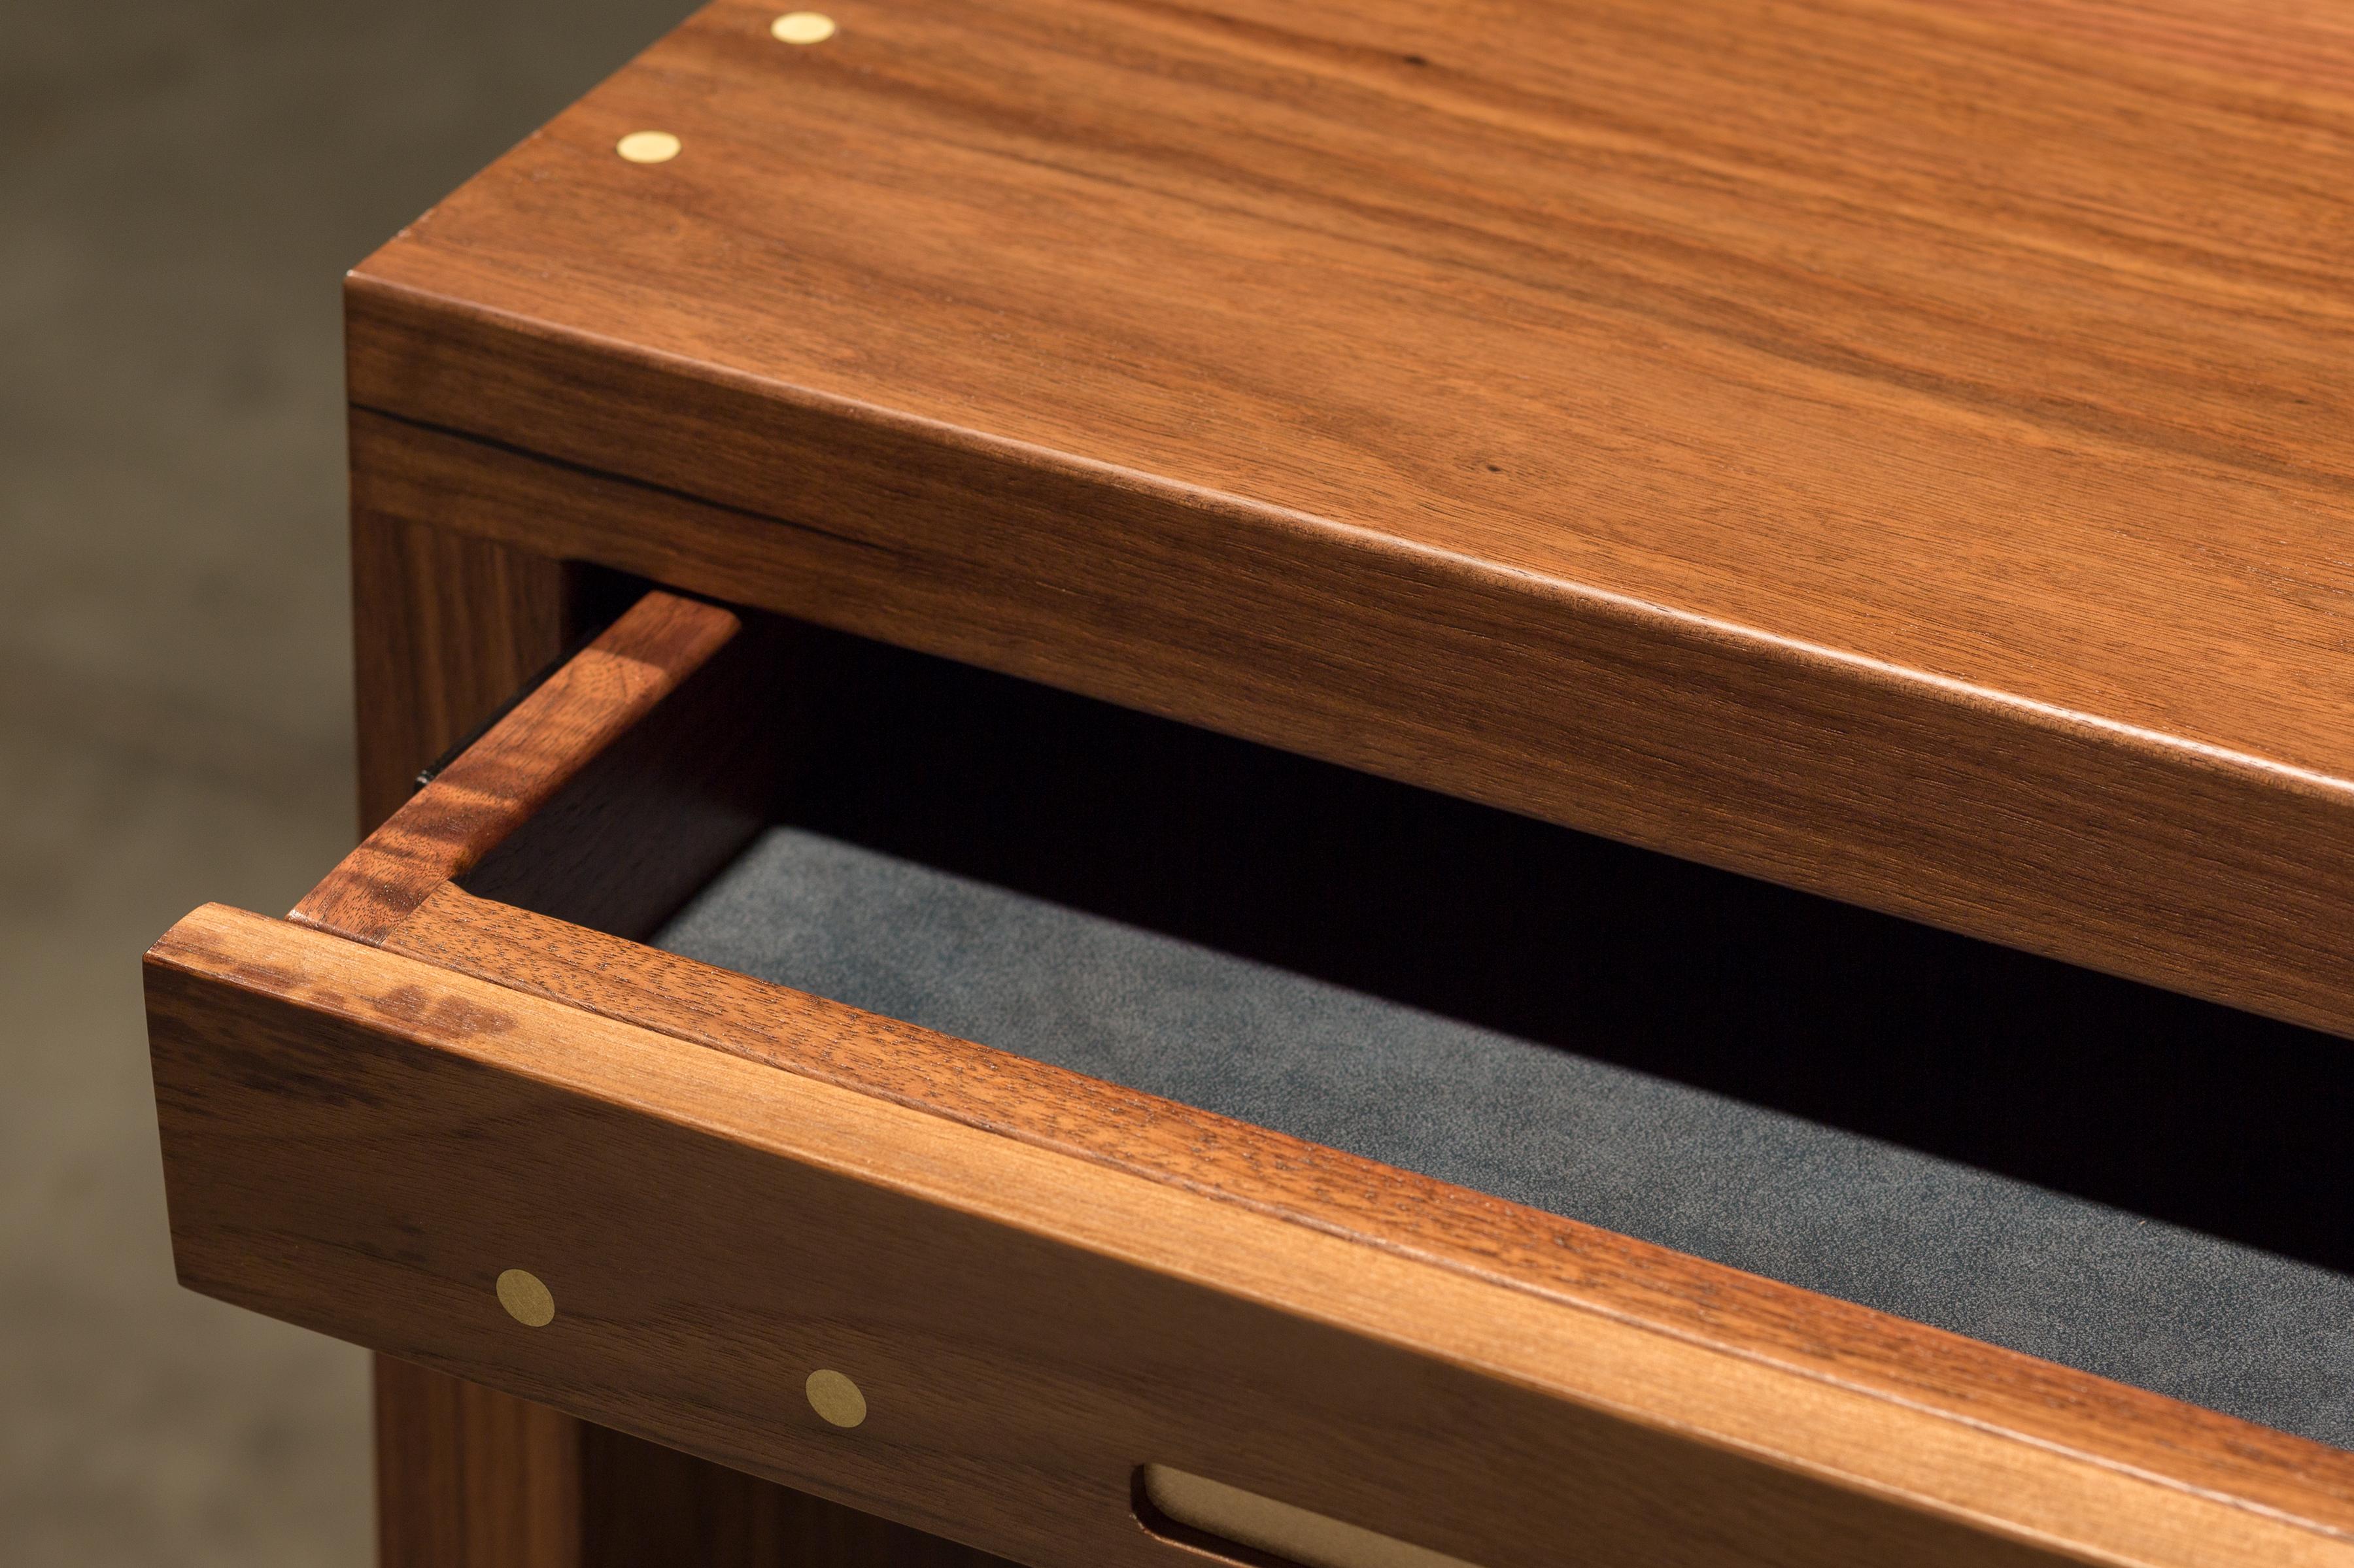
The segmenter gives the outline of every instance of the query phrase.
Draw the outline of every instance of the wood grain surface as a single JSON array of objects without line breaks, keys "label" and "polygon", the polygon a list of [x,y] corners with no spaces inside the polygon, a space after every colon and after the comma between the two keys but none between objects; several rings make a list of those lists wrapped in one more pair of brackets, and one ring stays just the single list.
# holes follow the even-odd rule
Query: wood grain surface
[{"label": "wood grain surface", "polygon": [[650,594],[523,699],[489,733],[451,762],[424,790],[404,803],[298,905],[292,917],[366,939],[404,916],[427,888],[472,871],[488,852],[525,822],[581,768],[634,726],[738,633],[739,622],[726,610],[666,594]]},{"label": "wood grain surface", "polygon": [[[792,692],[808,629],[761,618],[745,627],[726,610],[658,592],[647,595],[591,647],[659,669],[665,689],[623,713],[609,693],[575,683],[568,667],[544,688],[547,701],[527,715],[523,704],[461,758],[470,779],[483,781],[474,761],[522,769],[543,796],[526,810],[510,798],[502,835],[468,867],[449,866],[403,885],[396,900],[405,914],[444,876],[482,896],[623,937],[645,938],[712,879],[771,819],[793,751]],[[411,804],[426,822],[449,821],[471,804],[429,785]],[[559,733],[571,736],[558,776],[536,759]],[[657,625],[690,635],[668,647]]]},{"label": "wood grain surface", "polygon": [[370,833],[409,798],[417,775],[563,651],[573,598],[570,573],[551,555],[508,547],[424,521],[398,519],[355,506],[350,526],[361,833]]},{"label": "wood grain surface", "polygon": [[582,1561],[581,1424],[552,1408],[414,1364],[378,1355],[374,1365],[379,1568],[580,1568]]},{"label": "wood grain surface", "polygon": [[[777,45],[764,7],[721,0],[368,260],[349,290],[356,487],[368,504],[761,604],[2297,1021],[2354,1032],[2354,664],[2348,660],[2354,274],[2354,100],[2344,19],[2307,5],[1835,0],[1430,6],[1288,0],[1246,9],[1097,0],[854,3],[822,46]],[[685,151],[657,167],[617,159],[615,138],[640,127],[678,133]]]},{"label": "wood grain surface", "polygon": [[2354,1524],[2354,1455],[1986,1344],[1698,1259],[1277,1132],[479,899],[445,886],[383,939],[387,949],[1027,1142],[1069,1157],[1203,1192],[1402,1255],[1430,1259],[1811,1377],[1858,1387],[2123,1468],[2168,1476],[2207,1492]]},{"label": "wood grain surface", "polygon": [[[512,549],[420,521],[394,519],[355,506],[351,520],[360,833],[372,834],[411,797],[419,771],[465,736],[564,650],[585,607],[579,575],[554,557]],[[377,1354],[373,1371],[378,1568],[581,1568],[581,1425],[569,1416],[504,1393]]]},{"label": "wood grain surface", "polygon": [[[517,703],[493,747],[484,735],[451,788],[439,789],[399,854],[379,834],[305,899],[306,916],[370,926],[410,908],[473,855],[496,853],[520,825],[528,875],[485,878],[502,893],[624,929],[664,884],[631,848],[666,858],[666,874],[693,874],[738,832],[742,789],[759,789],[771,756],[760,736],[715,733],[731,705],[753,701],[776,663],[775,646],[739,637],[725,611],[662,596],[634,606],[627,588],[565,562],[360,508],[352,517],[362,830],[374,831],[411,802],[418,773],[525,690],[567,646],[613,618],[591,665],[566,674],[540,707]],[[833,1568],[991,1568],[990,1558],[896,1524],[606,1430],[509,1393],[378,1353],[374,1363],[378,1561],[383,1568],[760,1568],[816,1563]],[[563,795],[589,801],[594,821],[518,809],[520,798]],[[573,866],[585,841],[598,868],[594,896],[583,899]],[[568,825],[576,842],[535,849],[532,835]],[[669,694],[650,715],[644,698],[656,688]]]},{"label": "wood grain surface", "polygon": [[[1576,1224],[1493,1198],[714,968],[485,897],[445,879],[457,857],[384,853],[366,845],[322,887],[360,883],[363,864],[397,866],[399,878],[376,877],[365,924],[340,933],[461,973],[946,1118],[1090,1165],[1175,1186],[1393,1254],[1425,1259],[1816,1381],[1873,1393],[2054,1451],[2286,1513],[2354,1524],[2354,1457],[2193,1407]],[[727,645],[651,704],[635,683],[557,673],[438,777],[380,834],[455,845],[470,833],[429,824],[502,823],[504,888],[562,895],[546,911],[619,909],[645,857],[695,859],[709,836],[697,794],[648,789],[632,772],[669,777],[679,736],[724,748],[729,730],[795,730],[782,690],[804,656],[799,643],[768,625],[739,630],[726,611],[652,593],[574,662],[589,666],[631,651],[676,674],[684,665],[661,647]],[[629,801],[686,800],[674,828],[640,811],[627,816],[640,842],[608,851],[605,829]],[[789,743],[759,754],[769,780],[790,769]]]},{"label": "wood grain surface", "polygon": [[[2221,1495],[2158,1434],[2137,1463],[1794,1365],[1426,1248],[1382,1246],[1225,1193],[1068,1153],[289,923],[208,906],[177,926],[149,956],[150,1018],[181,1277],[195,1287],[1046,1567],[1191,1561],[1137,1525],[1129,1486],[1142,1457],[1495,1568],[1585,1560],[1661,1563],[2354,1563],[2354,1506],[2330,1477],[2346,1457],[2316,1448],[2266,1497]],[[870,1415],[848,1433],[817,1420],[800,1391],[819,1366],[855,1377]],[[507,1267],[531,1266],[555,1293],[555,1322],[526,1330],[498,1307],[492,1281]],[[1691,1304],[1712,1318],[1749,1316],[1737,1278],[1723,1272]],[[807,1035],[891,1028],[810,1007]],[[2229,1465],[2234,1434],[2177,1432]],[[1407,1224],[1426,1194],[1390,1194]]]}]

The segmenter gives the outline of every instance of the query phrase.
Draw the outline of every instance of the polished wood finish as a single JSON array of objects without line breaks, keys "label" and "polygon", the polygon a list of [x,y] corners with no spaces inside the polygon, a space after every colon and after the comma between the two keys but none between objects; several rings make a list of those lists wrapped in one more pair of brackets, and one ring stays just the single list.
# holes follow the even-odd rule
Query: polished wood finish
[{"label": "polished wood finish", "polygon": [[[1701,1509],[1767,1510],[1792,1536],[1788,1563],[1866,1561],[1870,1551],[2000,1562],[2010,1548],[1882,1517],[1882,1506],[2140,1563],[2222,1561],[2354,1544],[2354,1456],[1145,1095],[758,981],[478,895],[450,880],[481,822],[603,821],[620,759],[653,766],[631,736],[665,730],[663,713],[774,690],[726,662],[739,645],[790,665],[794,643],[713,608],[654,593],[575,661],[586,672],[627,661],[631,678],[559,673],[506,715],[376,836],[443,848],[441,858],[364,845],[322,887],[368,886],[354,938],[403,961],[383,967],[234,912],[200,911],[151,960],[176,1236],[192,1284],[986,1546],[1046,1563],[1112,1548],[1110,1463],[1168,1462],[1485,1563],[1542,1560],[1559,1519],[1473,1524],[1450,1465],[1488,1472],[1499,1514],[1564,1494],[1480,1446],[1579,1431],[1581,1471],[1630,1478],[1644,1497],[1691,1487]],[[1223,1410],[1235,1424],[1223,1446],[1208,1428],[1139,1449],[1159,1429],[1114,1425],[1059,1504],[1018,1524],[996,1520],[1067,1438],[1008,1408],[970,1418],[952,1454],[899,1451],[881,1468],[829,1467],[824,1447],[781,1457],[750,1417],[716,1437],[695,1358],[719,1354],[704,1328],[610,1328],[639,1365],[546,1363],[527,1373],[488,1340],[440,1339],[451,1273],[508,1266],[486,1257],[461,1266],[401,1183],[468,1183],[461,1145],[498,1126],[498,1165],[534,1171],[533,1190],[599,1193],[651,1126],[638,1072],[703,1072],[684,1047],[757,1067],[728,1091],[800,1128],[810,1106],[844,1107],[924,1192],[875,1214],[833,1188],[767,1191],[805,1155],[765,1147],[712,1222],[744,1245],[839,1248],[823,1313],[782,1295],[779,1321],[841,1323],[875,1357],[937,1356],[1018,1382],[1034,1357],[1060,1409],[1140,1400],[1122,1421],[1186,1421]],[[1392,1419],[1442,1423],[1446,1440],[1401,1446],[1432,1465],[1384,1510],[1308,1473],[1347,1446],[1363,1412],[1266,1384],[1290,1415],[1220,1404],[1222,1338],[1275,1333],[1250,1314],[1267,1302],[1359,1339],[1487,1368],[1546,1393],[1508,1409],[1456,1388],[1432,1411],[1427,1377],[1318,1340],[1302,1372],[1394,1402]],[[556,1286],[618,1270],[663,1283],[663,1312],[745,1298],[737,1267],[702,1258],[676,1152],[651,1153],[636,1232],[567,1242],[581,1256],[514,1254]],[[461,1054],[514,1035],[521,1019],[546,1044],[499,1070],[537,1081],[562,1056],[570,1094],[607,1108],[518,1157],[504,1148],[512,1120],[404,1054],[384,1081],[323,1084],[312,1056],[376,1060],[399,1042]],[[1008,1317],[1054,1323],[1068,1300],[1118,1297],[1151,1331],[1125,1361],[1060,1364],[1061,1351],[969,1317],[981,1277]],[[272,1259],[334,1250],[246,1232],[255,1181],[302,1192],[318,1236],[415,1233],[408,1247],[359,1245],[375,1262],[299,1286]],[[1425,1271],[1331,1295],[1346,1264],[1225,1277],[1204,1264],[1285,1255],[1265,1224]],[[1830,1498],[1787,1496],[1641,1434],[1682,1431],[1834,1483]],[[358,1150],[373,1168],[398,1141],[401,1173],[260,1172],[235,1138]],[[538,856],[574,868],[555,882],[593,908],[611,902],[577,884],[578,867],[626,883],[633,863],[518,836],[512,886],[547,886]],[[1057,1196],[1017,1224],[1029,1240],[967,1238],[958,1227],[1002,1197],[1004,1160],[1052,1183]],[[1173,1264],[1161,1236],[1106,1233],[1121,1203],[1180,1202],[1200,1254]],[[1645,1561],[1719,1561],[1645,1513],[1600,1526]],[[952,1128],[1018,1147],[948,1170],[933,1148]],[[328,1101],[349,1124],[290,1135],[284,1096]],[[2254,1517],[2302,1520],[2318,1535],[2248,1536]],[[1204,1293],[1168,1297],[1142,1277],[1175,1270]],[[761,1540],[775,1505],[716,1531]],[[2124,1501],[2097,1477],[2137,1477],[2156,1491]],[[1221,1468],[1246,1451],[1279,1467],[1257,1478]],[[1453,1538],[1417,1533],[1427,1509],[1459,1521]],[[964,1494],[926,1467],[938,1460],[973,1484]],[[691,810],[678,842],[706,842]],[[935,1374],[902,1364],[910,1390]]]},{"label": "polished wood finish", "polygon": [[[1405,780],[2343,1033],[2352,1027],[2342,943],[2354,883],[2333,846],[2348,839],[2347,811],[2331,791],[2291,789],[2249,799],[2223,770],[2051,726],[1988,733],[1972,704],[1922,705],[1892,680],[1792,716],[1793,685],[1720,639],[1670,646],[1564,618],[1535,626],[1511,612],[1509,584],[1486,584],[1496,597],[1450,598],[1433,571],[1359,555],[1334,560],[1304,537],[1278,539],[1237,569],[1234,591],[1159,594],[1146,585],[1171,563],[1136,514],[1072,486],[1032,520],[1117,541],[1119,555],[1096,559],[1139,595],[1103,612],[1095,581],[1042,576],[1077,546],[994,532],[1000,477],[928,487],[912,450],[866,476],[879,494],[919,490],[922,512],[984,539],[991,556],[905,566],[820,531],[750,524],[738,514],[364,415],[355,419],[355,482],[373,503],[404,514],[440,514],[498,539],[548,542],[658,579],[875,635]],[[982,587],[1025,600],[1022,621],[999,621]],[[826,462],[822,442],[790,450],[795,472]],[[1751,754],[1806,764],[1782,772],[1749,771]],[[1352,630],[1327,619],[1343,605],[1379,622]]]},{"label": "polished wood finish", "polygon": [[[646,708],[625,715],[603,690],[556,692],[541,713],[561,730],[573,710],[599,733],[581,736],[570,774],[540,779],[546,797],[535,810],[516,811],[510,829],[470,867],[442,872],[474,894],[627,938],[650,935],[737,854],[769,821],[792,756],[792,683],[804,630],[767,620],[747,627],[714,606],[651,593],[593,644],[660,673]],[[531,750],[551,737],[502,723],[465,760],[482,751],[528,771]],[[403,913],[432,889],[420,878],[401,889]],[[421,811],[444,812],[442,791],[428,789],[416,802]]]},{"label": "polished wood finish", "polygon": [[[367,505],[822,620],[2275,1015],[2354,1032],[2354,751],[2342,536],[2354,516],[2346,359],[2354,270],[2354,93],[2344,25],[2311,11],[2195,1],[1708,1],[1673,15],[1634,0],[1459,8],[1289,0],[1236,10],[1087,0],[854,5],[822,46],[778,47],[764,7],[721,0],[364,263],[348,292],[356,492]],[[679,159],[647,168],[612,155],[619,134],[652,125],[684,139]]]},{"label": "polished wood finish", "polygon": [[[1276,1205],[1113,1167],[298,926],[208,906],[175,927],[149,958],[150,1006],[176,1249],[185,1282],[234,1302],[366,1342],[1046,1567],[1174,1563],[1183,1552],[1138,1526],[1129,1491],[1140,1455],[1495,1568],[1579,1560],[1714,1563],[2354,1563],[2346,1456],[2223,1423],[2190,1441],[2226,1464],[2240,1435],[2294,1461],[2264,1500],[2221,1496],[2161,1444],[2138,1466],[1734,1349],[1515,1275],[1308,1224]],[[801,1385],[821,1365],[850,1371],[866,1393],[868,1421],[845,1434],[809,1413]],[[555,1291],[556,1322],[525,1330],[496,1304],[491,1282],[504,1267],[530,1266]],[[1718,1270],[1715,1314],[1744,1315],[1736,1280]],[[896,1026],[841,1016],[841,1033]]]},{"label": "polished wood finish", "polygon": [[[407,914],[432,885],[472,872],[486,854],[533,818],[575,774],[658,705],[737,635],[740,625],[729,612],[665,594],[649,595],[514,706],[484,737],[449,764],[426,789],[403,804],[294,909],[293,919],[372,940]],[[636,866],[616,866],[610,880],[626,882]]]},{"label": "polished wood finish", "polygon": [[410,798],[418,775],[563,652],[571,608],[571,580],[558,555],[510,548],[423,521],[393,517],[357,506],[350,524],[361,832],[370,833]]},{"label": "polished wood finish", "polygon": [[[767,9],[725,0],[370,259],[349,289],[364,825],[400,809],[413,778],[583,628],[591,566],[879,637],[2340,1033],[2354,1032],[2354,737],[2346,713],[2349,283],[2354,283],[2354,29],[2323,11],[2193,0],[1706,0],[1670,17],[1630,0],[1457,8],[1289,0],[1226,11],[1118,0],[860,3],[822,46],[775,45]],[[360,1054],[318,1078],[408,1091],[462,1058],[531,1115],[611,1104],[548,1041],[610,1028],[916,1118],[1044,1158],[1087,1195],[1114,1178],[1589,1314],[1770,1379],[1787,1406],[1755,1446],[1933,1517],[2056,1520],[2130,1560],[2295,1560],[2230,1508],[2186,1524],[2181,1497],[2227,1498],[2344,1531],[2345,1457],[1520,1213],[645,953],[607,934],[643,931],[681,888],[599,863],[598,841],[674,847],[686,881],[735,842],[772,758],[728,753],[721,653],[705,651],[651,719],[621,724],[544,803],[345,871],[287,927],[222,924],[175,959],[182,1043],[229,1034],[242,1007],[282,1065],[327,1019]],[[700,1540],[774,1549],[781,1497],[421,1367],[380,1374],[387,1562],[556,1567],[636,1536],[584,1494],[694,1498]],[[1613,1407],[1728,1440],[1709,1371],[1680,1366]],[[466,1007],[529,1005],[531,1040],[496,1063],[447,1034]],[[1358,1494],[1260,1457],[1230,1478],[1379,1523]],[[1985,1464],[1882,1421],[1883,1406],[1997,1446]],[[1058,1211],[1039,1234],[1146,1269],[1144,1240],[1091,1241]],[[614,138],[647,127],[684,138],[673,164],[624,164]],[[462,1003],[439,1022],[349,1016],[364,999]],[[1459,1532],[1470,1489],[1405,1522]],[[1822,1538],[1832,1553],[1870,1539],[1873,1503]],[[236,1082],[259,1116],[302,1094]],[[204,968],[232,949],[296,977]],[[1507,1311],[1460,1330],[1540,1332]]]},{"label": "polished wood finish", "polygon": [[[560,654],[580,612],[579,579],[558,560],[355,506],[351,524],[361,832],[371,834],[410,798],[419,771],[445,753]],[[379,1568],[579,1568],[580,1424],[545,1406],[378,1354],[374,1377]]]},{"label": "polished wood finish", "polygon": [[[611,584],[566,564],[360,508],[353,518],[363,827],[377,831],[305,899],[292,917],[359,935],[379,930],[470,865],[487,887],[529,905],[630,930],[682,877],[700,878],[741,841],[777,755],[760,726],[721,727],[758,705],[782,665],[772,640],[742,637],[735,616],[663,594],[639,602],[559,669],[548,669],[564,648],[627,604]],[[816,1563],[834,1568],[989,1568],[991,1560],[945,1542],[599,1428],[531,1400],[379,1354],[375,1368],[379,1563],[385,1568],[771,1568]],[[416,799],[418,773],[512,701],[514,706]],[[526,810],[562,793],[554,809]]]},{"label": "polished wood finish", "polygon": [[458,1567],[581,1568],[582,1425],[555,1409],[380,1354],[375,1363],[379,1535],[378,1562],[385,1568]]},{"label": "polished wood finish", "polygon": [[2171,1477],[2188,1488],[2354,1526],[2354,1455],[1965,1338],[1703,1261],[1373,1160],[491,902],[443,886],[382,939],[385,949],[981,1128],[1091,1164],[1211,1194],[1389,1252],[1432,1260],[1810,1379],[1861,1389],[2116,1467]]}]

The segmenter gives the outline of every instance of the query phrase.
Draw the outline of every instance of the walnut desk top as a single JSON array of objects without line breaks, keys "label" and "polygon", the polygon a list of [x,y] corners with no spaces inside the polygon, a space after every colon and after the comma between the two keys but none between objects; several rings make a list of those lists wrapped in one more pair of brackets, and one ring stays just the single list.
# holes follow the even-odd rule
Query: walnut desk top
[{"label": "walnut desk top", "polygon": [[[812,619],[2283,1017],[2354,1026],[2354,17],[2329,5],[2188,0],[1857,0],[1191,5],[1133,0],[842,0],[820,42],[772,37],[776,7],[719,0],[369,259],[349,282],[355,479],[361,503]],[[642,131],[675,138],[675,156],[638,163],[616,149]]]}]

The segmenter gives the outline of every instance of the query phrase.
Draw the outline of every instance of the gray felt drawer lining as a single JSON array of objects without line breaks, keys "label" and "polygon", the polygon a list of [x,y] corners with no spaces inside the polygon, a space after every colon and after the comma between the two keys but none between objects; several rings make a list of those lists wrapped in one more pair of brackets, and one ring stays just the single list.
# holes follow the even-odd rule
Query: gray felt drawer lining
[{"label": "gray felt drawer lining", "polygon": [[792,827],[770,829],[653,938],[668,950],[1214,1111],[2343,1446],[2354,1445],[2354,1282],[2343,1275],[1315,980]]}]

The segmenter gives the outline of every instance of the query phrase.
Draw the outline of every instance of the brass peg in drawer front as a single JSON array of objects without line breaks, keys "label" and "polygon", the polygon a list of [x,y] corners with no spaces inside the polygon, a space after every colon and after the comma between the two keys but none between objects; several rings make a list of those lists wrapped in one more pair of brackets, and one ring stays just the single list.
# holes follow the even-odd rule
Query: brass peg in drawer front
[{"label": "brass peg in drawer front", "polygon": [[500,1273],[495,1285],[496,1295],[503,1308],[519,1323],[535,1328],[546,1326],[557,1315],[551,1290],[536,1277],[526,1270],[511,1268]]},{"label": "brass peg in drawer front", "polygon": [[844,1374],[829,1369],[822,1369],[810,1374],[805,1385],[806,1395],[812,1408],[822,1419],[838,1427],[851,1428],[861,1425],[866,1416],[866,1403],[857,1385]]},{"label": "brass peg in drawer front", "polygon": [[832,18],[819,12],[798,11],[778,16],[770,25],[770,35],[779,41],[797,45],[809,45],[822,42],[832,37],[838,28]]},{"label": "brass peg in drawer front", "polygon": [[657,131],[640,131],[623,136],[615,146],[620,157],[633,163],[648,164],[666,162],[677,156],[682,147],[681,140],[672,133]]}]

